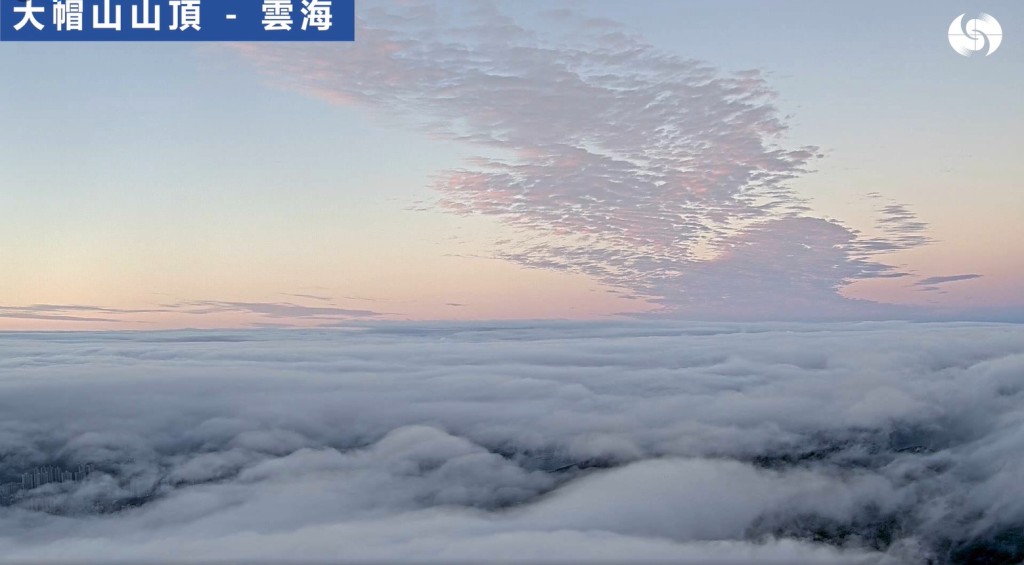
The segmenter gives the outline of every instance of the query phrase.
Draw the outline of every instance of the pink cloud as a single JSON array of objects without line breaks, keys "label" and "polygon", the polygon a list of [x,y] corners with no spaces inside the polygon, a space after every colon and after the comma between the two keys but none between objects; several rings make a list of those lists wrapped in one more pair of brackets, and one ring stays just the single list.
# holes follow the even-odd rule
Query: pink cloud
[{"label": "pink cloud", "polygon": [[881,254],[927,244],[926,227],[908,209],[894,203],[879,210],[878,235],[869,237],[838,222],[818,218],[788,186],[821,155],[816,147],[787,147],[782,136],[788,127],[772,103],[775,93],[759,72],[724,73],[707,64],[658,50],[613,22],[593,20],[557,9],[560,34],[550,35],[525,27],[490,3],[365,3],[361,5],[358,42],[346,47],[246,47],[243,52],[275,76],[319,96],[345,104],[358,104],[402,119],[443,139],[466,142],[509,157],[480,157],[437,177],[438,207],[454,213],[489,216],[518,231],[520,238],[496,245],[495,255],[523,265],[585,274],[661,304],[667,313],[717,316],[756,312],[765,318],[811,311],[848,312],[867,304],[842,297],[837,290],[857,279],[903,275],[877,259]]}]

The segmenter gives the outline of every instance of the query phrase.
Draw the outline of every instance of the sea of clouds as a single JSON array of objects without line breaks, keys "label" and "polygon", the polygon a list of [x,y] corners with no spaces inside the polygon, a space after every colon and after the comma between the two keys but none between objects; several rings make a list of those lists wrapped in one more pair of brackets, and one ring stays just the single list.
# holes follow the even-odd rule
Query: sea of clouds
[{"label": "sea of clouds", "polygon": [[703,324],[653,321],[593,324],[374,324],[350,330],[122,333],[0,333],[0,483],[19,481],[23,473],[43,466],[95,469],[86,479],[17,490],[0,509],[0,561],[309,560],[386,561],[651,561],[821,563],[1015,563],[1024,553],[1024,326],[985,324]]}]

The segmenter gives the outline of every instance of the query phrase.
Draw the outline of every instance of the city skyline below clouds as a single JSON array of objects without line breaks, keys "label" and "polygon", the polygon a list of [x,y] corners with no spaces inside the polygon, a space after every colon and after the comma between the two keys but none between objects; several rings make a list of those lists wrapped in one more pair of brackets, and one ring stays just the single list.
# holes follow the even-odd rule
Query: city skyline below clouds
[{"label": "city skyline below clouds", "polygon": [[[1011,36],[1024,11],[1010,2],[984,7],[1002,22],[1007,36],[998,54],[986,59],[963,59],[944,44],[947,22],[974,4],[836,7],[831,19],[806,2],[778,2],[770,15],[750,4],[640,2],[628,13],[609,3],[416,2],[358,2],[356,43],[343,45],[99,46],[2,46],[0,63],[21,80],[0,86],[1,116],[10,124],[0,162],[6,176],[0,202],[11,218],[0,230],[0,330],[334,326],[399,320],[572,319],[663,317],[704,320],[1024,320],[1024,246],[1022,170],[1010,143],[1024,131],[1018,91],[1024,50]],[[797,27],[800,50],[774,43]],[[858,33],[835,27],[844,13]],[[665,34],[668,20],[686,33]]]}]

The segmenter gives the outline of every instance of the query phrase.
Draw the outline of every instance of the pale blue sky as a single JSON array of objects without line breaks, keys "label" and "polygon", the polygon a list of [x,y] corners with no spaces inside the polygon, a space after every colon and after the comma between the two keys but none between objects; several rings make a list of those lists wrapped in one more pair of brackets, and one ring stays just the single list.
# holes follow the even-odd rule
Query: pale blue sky
[{"label": "pale blue sky", "polygon": [[[275,302],[284,293],[325,295],[337,308],[369,308],[386,316],[418,318],[594,317],[653,308],[607,294],[607,284],[579,273],[542,272],[487,257],[493,240],[508,235],[499,218],[454,216],[438,210],[409,211],[415,203],[438,198],[431,181],[443,171],[458,168],[480,148],[419,132],[409,121],[389,116],[389,107],[329,103],[293,82],[295,78],[267,71],[233,46],[213,44],[4,44],[0,45],[0,67],[7,79],[0,83],[0,168],[3,172],[0,206],[7,218],[0,226],[0,306],[15,308],[54,303],[136,310],[189,301]],[[937,305],[960,310],[1024,304],[1018,289],[1024,281],[1021,175],[1024,167],[1016,154],[1024,127],[1024,7],[1018,2],[869,2],[751,1],[595,2],[497,2],[525,28],[544,32],[560,25],[535,14],[553,4],[616,21],[664,53],[701,60],[724,71],[761,70],[789,127],[787,146],[818,145],[826,155],[792,183],[820,217],[835,218],[867,234],[876,220],[870,191],[910,208],[936,242],[896,252],[886,258],[919,278],[977,273],[984,276],[929,293],[912,288],[913,278],[866,280],[844,288],[843,295],[898,304]],[[1004,42],[992,57],[960,57],[946,43],[946,28],[956,15],[990,12],[1003,26]],[[244,324],[253,321],[235,313],[211,316],[210,326]],[[25,318],[0,318],[0,328],[49,323]],[[191,315],[153,323],[164,325],[204,325]]]}]

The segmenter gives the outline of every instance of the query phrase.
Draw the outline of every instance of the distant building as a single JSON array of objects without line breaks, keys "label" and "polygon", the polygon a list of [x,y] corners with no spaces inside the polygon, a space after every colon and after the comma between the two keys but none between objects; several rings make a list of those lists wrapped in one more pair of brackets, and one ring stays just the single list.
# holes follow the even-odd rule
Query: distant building
[{"label": "distant building", "polygon": [[54,466],[39,467],[26,472],[22,473],[20,482],[10,482],[0,485],[0,503],[9,503],[19,491],[37,488],[49,484],[71,483],[83,481],[94,471],[92,465],[80,465],[76,470],[70,470]]}]

